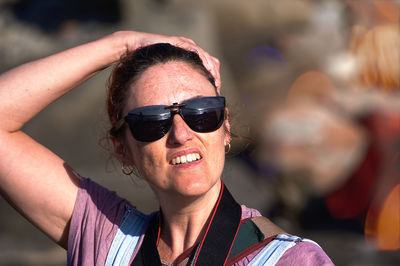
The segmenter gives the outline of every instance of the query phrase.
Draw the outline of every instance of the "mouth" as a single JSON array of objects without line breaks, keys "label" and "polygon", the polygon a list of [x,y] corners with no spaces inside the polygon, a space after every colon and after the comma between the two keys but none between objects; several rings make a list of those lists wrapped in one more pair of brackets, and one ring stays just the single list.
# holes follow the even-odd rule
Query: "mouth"
[{"label": "mouth", "polygon": [[199,153],[191,153],[186,155],[178,156],[176,157],[171,160],[170,164],[175,165],[185,164],[200,160],[202,158]]}]

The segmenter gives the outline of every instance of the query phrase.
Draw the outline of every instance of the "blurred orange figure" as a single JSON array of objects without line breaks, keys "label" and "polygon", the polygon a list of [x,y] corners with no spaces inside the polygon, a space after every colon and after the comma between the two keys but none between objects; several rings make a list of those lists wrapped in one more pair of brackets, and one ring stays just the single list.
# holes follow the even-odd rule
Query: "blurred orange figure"
[{"label": "blurred orange figure", "polygon": [[370,31],[360,26],[355,26],[350,44],[350,52],[353,53],[357,61],[358,73],[354,81],[354,86],[357,88],[368,89],[378,89],[387,92],[400,91],[399,60],[399,27],[397,23],[374,26]]},{"label": "blurred orange figure", "polygon": [[[400,249],[400,136],[400,114],[398,113],[389,113],[378,116],[381,121],[376,121],[379,126],[377,129],[377,137],[381,140],[379,144],[384,155],[383,158],[384,163],[383,168],[383,172],[380,177],[376,191],[376,195],[372,200],[366,216],[365,225],[365,235],[368,241],[373,243],[378,250],[395,250]],[[398,23],[391,23],[375,26],[371,30],[367,30],[359,26],[353,27],[353,36],[350,45],[350,51],[354,54],[357,59],[358,65],[358,74],[354,81],[355,87],[363,89],[374,89],[389,93],[395,93],[393,97],[398,97],[397,93],[400,92],[400,84],[399,67],[400,63],[399,50],[400,46],[399,37],[399,27]],[[397,4],[389,1],[373,1],[376,8],[383,16],[392,21],[399,21],[399,8]]]}]

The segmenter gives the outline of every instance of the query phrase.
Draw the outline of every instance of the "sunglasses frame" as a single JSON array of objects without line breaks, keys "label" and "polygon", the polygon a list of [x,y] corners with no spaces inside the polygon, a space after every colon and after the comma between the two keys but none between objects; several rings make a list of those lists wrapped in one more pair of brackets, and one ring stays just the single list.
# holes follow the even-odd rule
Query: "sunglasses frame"
[{"label": "sunglasses frame", "polygon": [[[181,103],[174,103],[171,105],[153,105],[136,108],[128,112],[128,113],[124,118],[124,120],[128,125],[132,135],[137,141],[146,142],[152,142],[162,138],[171,130],[174,115],[179,114],[189,128],[194,131],[200,133],[204,133],[216,131],[221,127],[226,116],[225,110],[226,106],[226,101],[224,96],[212,96],[210,97],[202,97],[191,99]],[[155,112],[165,109],[165,110],[169,109],[169,112],[154,114],[149,114],[147,118],[153,117],[155,122],[161,122],[157,125],[161,131],[154,137],[145,137],[139,136],[135,130],[133,124],[129,122],[136,119],[133,118],[143,114],[140,112],[146,110],[150,110],[154,108]],[[199,117],[203,114],[202,111],[213,110],[218,110],[222,112],[222,117],[220,116],[217,120],[215,127],[210,127],[206,130],[199,130],[194,124],[185,117],[185,108],[187,108],[195,111],[194,115],[198,115]],[[196,102],[199,101],[204,101],[204,108],[196,108],[190,107],[190,102]],[[206,99],[214,100],[214,106],[207,106]],[[168,116],[167,119],[159,119],[164,116]],[[145,122],[149,122],[153,119],[150,119]],[[161,124],[164,120],[164,125]]]}]

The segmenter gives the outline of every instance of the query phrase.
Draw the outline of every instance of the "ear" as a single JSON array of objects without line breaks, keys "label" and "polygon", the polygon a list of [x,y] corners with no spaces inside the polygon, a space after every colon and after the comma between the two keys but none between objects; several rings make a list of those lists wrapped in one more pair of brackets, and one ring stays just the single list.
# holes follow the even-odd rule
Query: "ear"
[{"label": "ear", "polygon": [[229,144],[231,141],[231,131],[230,120],[229,109],[227,108],[225,108],[225,118],[223,126],[224,128],[225,133],[224,140],[224,144],[225,146]]},{"label": "ear", "polygon": [[111,137],[111,139],[114,149],[115,155],[122,165],[133,165],[132,160],[129,153],[127,151],[125,143],[122,138],[118,138]]}]

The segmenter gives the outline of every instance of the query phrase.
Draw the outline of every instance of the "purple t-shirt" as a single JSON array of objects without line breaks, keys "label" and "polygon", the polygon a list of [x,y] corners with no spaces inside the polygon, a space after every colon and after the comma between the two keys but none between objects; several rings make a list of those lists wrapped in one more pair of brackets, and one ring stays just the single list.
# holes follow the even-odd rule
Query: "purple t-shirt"
[{"label": "purple t-shirt", "polygon": [[[80,186],[75,205],[70,225],[67,258],[68,265],[104,265],[113,240],[117,232],[121,220],[126,210],[126,205],[130,203],[115,194],[87,178],[81,178]],[[310,242],[298,242],[297,244],[286,251],[276,265],[333,265],[330,259],[320,247]],[[256,210],[248,208],[242,205],[242,219],[260,216],[261,214]],[[249,261],[255,257],[262,248],[255,251],[235,264],[236,265],[247,265]],[[144,236],[143,234],[138,244],[142,242]]]}]

